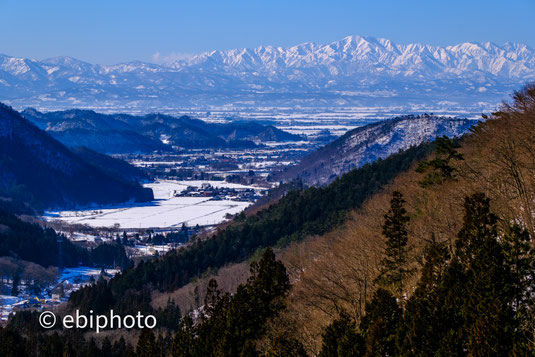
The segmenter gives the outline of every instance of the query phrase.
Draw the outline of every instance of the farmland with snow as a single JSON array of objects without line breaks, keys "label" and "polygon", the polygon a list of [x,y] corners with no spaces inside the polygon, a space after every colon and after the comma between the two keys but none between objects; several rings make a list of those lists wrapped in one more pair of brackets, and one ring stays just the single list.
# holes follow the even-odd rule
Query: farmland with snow
[{"label": "farmland with snow", "polygon": [[47,220],[59,220],[73,224],[86,224],[93,227],[110,227],[118,225],[120,228],[131,229],[162,227],[180,227],[183,223],[188,226],[217,224],[225,220],[227,214],[237,214],[247,207],[252,203],[228,199],[214,200],[210,197],[176,197],[175,194],[179,193],[189,186],[198,187],[204,184],[209,184],[214,187],[222,187],[240,189],[258,189],[257,187],[247,186],[216,181],[172,181],[166,180],[148,184],[144,186],[153,189],[155,199],[151,202],[127,204],[109,207],[87,209],[72,211],[48,212],[44,215]]}]

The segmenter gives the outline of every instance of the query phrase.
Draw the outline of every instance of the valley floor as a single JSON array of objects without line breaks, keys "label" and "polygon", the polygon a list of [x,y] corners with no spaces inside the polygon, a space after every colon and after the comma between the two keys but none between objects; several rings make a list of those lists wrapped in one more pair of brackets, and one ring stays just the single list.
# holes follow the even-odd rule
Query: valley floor
[{"label": "valley floor", "polygon": [[102,208],[73,211],[47,212],[45,216],[46,220],[60,220],[72,224],[86,224],[93,227],[113,227],[117,225],[121,228],[132,229],[163,227],[179,228],[184,224],[191,226],[198,225],[202,226],[218,224],[225,220],[227,215],[233,215],[239,213],[249,206],[251,202],[237,200],[230,197],[225,197],[215,200],[211,197],[176,197],[174,193],[179,193],[189,186],[198,187],[209,184],[214,187],[221,187],[239,189],[252,189],[256,191],[264,190],[254,186],[248,186],[217,181],[176,181],[166,180],[148,184],[144,186],[153,189],[155,199],[147,203],[138,203]]}]

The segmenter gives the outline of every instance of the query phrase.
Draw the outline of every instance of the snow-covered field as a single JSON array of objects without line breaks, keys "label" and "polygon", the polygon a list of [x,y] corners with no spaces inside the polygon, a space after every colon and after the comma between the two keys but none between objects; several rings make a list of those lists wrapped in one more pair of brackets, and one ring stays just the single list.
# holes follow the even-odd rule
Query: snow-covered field
[{"label": "snow-covered field", "polygon": [[[82,282],[85,282],[90,279],[91,275],[96,281],[101,273],[102,268],[98,268],[83,266],[78,267],[66,268],[62,270],[58,282],[68,281],[71,284],[78,284]],[[115,275],[119,271],[115,269],[106,269],[105,272],[111,276]]]},{"label": "snow-covered field", "polygon": [[48,220],[54,220],[58,219],[73,224],[85,224],[95,227],[111,227],[117,224],[122,228],[145,228],[168,227],[180,227],[184,223],[189,226],[218,224],[224,220],[226,214],[236,214],[245,209],[251,203],[229,200],[211,201],[209,197],[173,197],[174,192],[180,192],[188,186],[200,187],[204,183],[208,183],[215,187],[244,188],[259,188],[217,181],[160,181],[144,185],[153,189],[155,200],[147,203],[138,203],[104,208],[73,211],[47,212],[44,217]]}]

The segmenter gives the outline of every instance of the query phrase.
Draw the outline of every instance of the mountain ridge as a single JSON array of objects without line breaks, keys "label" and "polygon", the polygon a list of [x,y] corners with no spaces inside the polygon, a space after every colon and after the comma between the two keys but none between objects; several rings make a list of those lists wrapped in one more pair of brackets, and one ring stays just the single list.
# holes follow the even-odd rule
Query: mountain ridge
[{"label": "mountain ridge", "polygon": [[210,123],[184,115],[179,117],[156,113],[140,116],[124,114],[104,114],[89,110],[72,109],[64,111],[40,112],[32,108],[20,112],[23,116],[64,144],[69,147],[84,146],[95,151],[103,153],[128,153],[137,152],[172,151],[173,147],[192,148],[222,148],[229,147],[252,148],[264,141],[298,141],[303,138],[298,135],[288,133],[271,125],[266,125],[254,122],[240,121],[234,121],[223,123]]},{"label": "mountain ridge", "polygon": [[395,153],[434,139],[438,136],[458,137],[468,132],[471,127],[478,123],[474,120],[446,117],[424,114],[419,116],[410,115],[393,118],[359,127],[349,131],[335,140],[302,158],[299,163],[273,175],[272,180],[288,182],[298,178],[308,185],[325,185],[345,173],[379,159],[383,159]]},{"label": "mountain ridge", "polygon": [[109,175],[114,168],[105,166],[111,164],[118,166],[117,162],[123,165],[129,165],[114,159],[104,159],[100,156],[93,155],[92,159],[87,161],[23,117],[11,108],[0,103],[0,196],[27,202],[36,208],[75,207],[82,205],[121,203],[129,201],[149,201],[153,199],[152,190],[141,187],[136,180],[122,174],[120,170],[115,170],[116,175]]},{"label": "mountain ridge", "polygon": [[287,104],[292,105],[319,106],[406,105],[447,106],[449,101],[459,106],[493,106],[521,83],[535,80],[535,50],[527,45],[510,42],[503,44],[467,42],[449,46],[436,46],[421,44],[397,44],[387,39],[357,36],[349,36],[341,40],[322,45],[307,43],[289,47],[260,46],[253,48],[209,51],[189,58],[160,64],[137,61],[108,65],[91,64],[69,57],[56,57],[40,61],[0,55],[0,98],[18,108],[32,106],[51,109],[64,109],[74,107],[107,108],[111,111],[146,111],[156,107],[165,108],[230,105],[240,107]]},{"label": "mountain ridge", "polygon": [[[482,57],[493,55],[502,57],[512,61],[525,61],[530,67],[523,68],[524,63],[520,63],[516,66],[506,62],[498,63],[486,62],[474,63],[478,70],[484,70],[496,75],[500,74],[502,68],[507,64],[515,69],[511,74],[515,77],[521,75],[523,69],[532,76],[535,63],[533,56],[534,50],[527,45],[516,43],[506,43],[501,46],[490,42],[481,43],[473,42],[467,42],[450,46],[437,46],[415,43],[404,45],[398,45],[389,40],[382,38],[365,37],[358,36],[348,36],[341,40],[324,45],[318,45],[314,43],[305,43],[289,47],[260,46],[252,49],[248,48],[206,52],[189,59],[179,60],[169,63],[169,67],[180,68],[199,63],[208,58],[216,56],[222,57],[224,63],[236,66],[246,62],[247,57],[258,56],[254,60],[260,59],[264,64],[269,63],[274,64],[278,58],[286,58],[285,64],[289,67],[306,67],[307,63],[329,64],[339,59],[357,60],[368,59],[370,64],[377,63],[395,68],[404,64],[415,64],[410,61],[410,56],[420,53],[442,65],[447,66],[456,74],[473,68],[459,69],[459,64],[467,65],[468,63],[460,61],[458,54],[474,57],[478,55]],[[456,63],[451,63],[453,59],[457,59]]]}]

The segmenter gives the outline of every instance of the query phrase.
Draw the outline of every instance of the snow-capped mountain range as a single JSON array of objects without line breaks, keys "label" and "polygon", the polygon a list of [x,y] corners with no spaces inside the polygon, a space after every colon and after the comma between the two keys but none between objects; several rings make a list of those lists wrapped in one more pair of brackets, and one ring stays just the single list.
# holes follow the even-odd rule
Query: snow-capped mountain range
[{"label": "snow-capped mountain range", "polygon": [[101,65],[91,64],[68,57],[58,57],[41,61],[0,55],[0,99],[16,107],[34,106],[45,109],[57,109],[83,107],[125,110],[232,105],[239,107],[300,105],[309,107],[322,106],[395,106],[411,104],[417,106],[472,106],[493,104],[501,100],[512,90],[527,82],[535,80],[535,50],[523,44],[464,43],[445,47],[417,44],[400,45],[385,39],[356,36],[351,36],[325,45],[308,43],[286,48],[268,46],[251,49],[239,49],[207,52],[193,57],[164,64],[156,64],[137,61],[114,65]]}]

